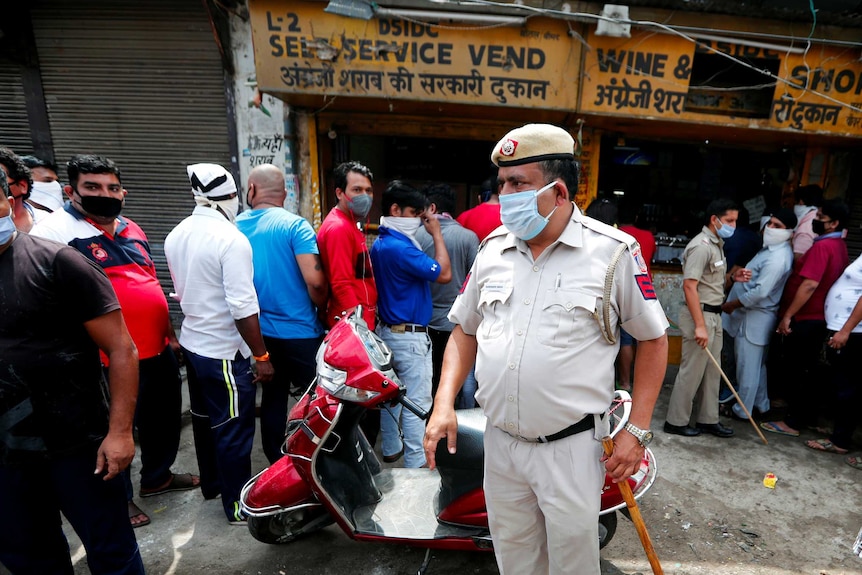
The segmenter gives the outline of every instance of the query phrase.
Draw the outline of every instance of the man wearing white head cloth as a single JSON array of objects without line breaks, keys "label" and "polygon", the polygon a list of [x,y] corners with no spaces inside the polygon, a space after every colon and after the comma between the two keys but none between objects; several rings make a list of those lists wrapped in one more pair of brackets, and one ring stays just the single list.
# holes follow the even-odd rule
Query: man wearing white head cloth
[{"label": "man wearing white head cloth", "polygon": [[[665,372],[667,354],[666,319],[658,302],[637,243],[630,235],[581,214],[572,201],[578,182],[578,164],[574,157],[574,140],[566,130],[548,124],[531,124],[511,131],[495,146],[491,159],[499,168],[501,218],[504,225],[488,235],[448,316],[455,325],[446,350],[440,382],[424,441],[429,467],[435,467],[437,442],[445,436],[450,454],[456,451],[457,424],[453,408],[456,395],[474,362],[478,389],[476,399],[486,415],[484,488],[497,562],[502,575],[548,574],[599,575],[598,521],[604,473],[621,482],[637,470],[652,434],[647,430]],[[612,401],[620,325],[641,343],[635,366],[634,403],[629,426],[615,437],[613,456],[604,458],[601,441],[610,427],[604,414]],[[609,298],[602,291],[614,255],[618,257]],[[596,322],[609,304],[609,324]]]},{"label": "man wearing white head cloth", "polygon": [[[186,358],[195,443],[200,473],[202,493],[207,500],[221,495],[225,512],[230,524],[243,524],[245,520],[239,506],[240,490],[251,475],[250,457],[254,435],[255,383],[270,381],[274,372],[259,327],[259,308],[253,281],[252,249],[248,240],[233,224],[239,207],[236,186],[232,176],[221,165],[203,163],[188,166],[187,171],[197,205],[191,215],[177,225],[165,239],[165,252],[175,288],[184,316],[179,340]],[[256,360],[257,374],[252,373],[250,357]]]}]

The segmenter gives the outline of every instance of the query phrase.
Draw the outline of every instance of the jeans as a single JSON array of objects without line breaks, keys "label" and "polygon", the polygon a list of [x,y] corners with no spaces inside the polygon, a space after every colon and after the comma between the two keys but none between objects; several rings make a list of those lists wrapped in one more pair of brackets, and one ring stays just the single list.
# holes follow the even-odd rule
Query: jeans
[{"label": "jeans", "polygon": [[476,407],[475,394],[478,388],[478,383],[475,376],[475,365],[473,366],[465,379],[456,401],[456,409],[471,409]]},{"label": "jeans", "polygon": [[61,511],[84,544],[90,572],[94,575],[143,575],[144,568],[134,534],[128,518],[127,501],[122,479],[118,476],[109,481],[93,474],[97,448],[96,444],[80,453],[64,455],[45,462],[19,467],[0,467],[0,562],[15,575],[72,575],[74,571],[71,563],[69,545],[62,530]]},{"label": "jeans", "polygon": [[[393,333],[388,326],[378,325],[377,333],[390,348],[393,355],[393,367],[406,392],[408,398],[426,410],[430,410],[432,401],[431,394],[432,365],[431,342],[426,332]],[[423,466],[426,462],[422,443],[424,438],[425,422],[408,410],[404,409],[399,405],[388,408],[390,413],[381,413],[382,450],[384,455],[394,455],[404,449],[405,467],[414,468]],[[399,435],[399,423],[403,434],[403,442]]]},{"label": "jeans", "polygon": [[[433,367],[432,388],[432,399],[436,394],[441,374],[444,352],[452,331],[444,331],[428,328],[428,332],[432,343],[432,363]],[[456,399],[456,409],[471,409],[475,407],[475,401],[474,397],[477,389],[477,382],[475,376],[475,366],[467,376]]]}]

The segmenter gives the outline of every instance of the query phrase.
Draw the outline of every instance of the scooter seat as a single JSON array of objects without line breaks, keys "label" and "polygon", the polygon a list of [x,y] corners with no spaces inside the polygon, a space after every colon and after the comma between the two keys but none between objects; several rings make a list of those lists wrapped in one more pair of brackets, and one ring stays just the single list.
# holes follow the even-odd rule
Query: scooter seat
[{"label": "scooter seat", "polygon": [[469,470],[483,471],[484,447],[483,441],[486,419],[480,408],[456,411],[458,426],[456,453],[450,454],[445,440],[440,440],[435,454],[437,467],[443,475],[446,469]]},{"label": "scooter seat", "polygon": [[438,514],[460,497],[473,491],[482,489],[483,479],[484,449],[483,439],[486,420],[481,409],[457,410],[458,428],[456,454],[449,454],[446,440],[439,441],[435,454],[436,463],[440,476],[440,489],[438,493],[437,510]]}]

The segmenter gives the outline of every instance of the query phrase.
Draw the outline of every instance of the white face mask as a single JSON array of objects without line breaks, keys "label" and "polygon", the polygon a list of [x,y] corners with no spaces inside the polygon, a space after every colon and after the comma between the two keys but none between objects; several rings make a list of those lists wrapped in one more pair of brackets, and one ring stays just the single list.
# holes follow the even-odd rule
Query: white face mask
[{"label": "white face mask", "polygon": [[809,212],[817,209],[812,206],[798,205],[794,205],[793,209],[798,221]]},{"label": "white face mask", "polygon": [[60,183],[55,181],[49,182],[43,182],[37,181],[33,183],[30,199],[34,202],[52,211],[62,208],[65,200]]},{"label": "white face mask", "polygon": [[217,205],[231,223],[235,223],[239,208],[239,201],[238,196],[232,199],[216,201],[212,203]]},{"label": "white face mask", "polygon": [[387,217],[381,217],[381,225],[397,231],[412,238],[422,225],[422,220],[418,217],[403,217],[389,216]]},{"label": "white face mask", "polygon": [[763,246],[769,246],[778,245],[791,239],[793,232],[791,229],[784,229],[765,227],[763,233]]}]

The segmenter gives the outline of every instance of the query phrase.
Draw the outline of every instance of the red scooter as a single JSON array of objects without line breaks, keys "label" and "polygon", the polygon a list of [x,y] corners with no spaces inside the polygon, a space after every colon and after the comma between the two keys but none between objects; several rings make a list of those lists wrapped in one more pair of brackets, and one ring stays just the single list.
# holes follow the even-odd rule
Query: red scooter
[{"label": "red scooter", "polygon": [[[397,402],[423,419],[429,414],[408,399],[392,367],[390,348],[363,322],[360,310],[336,324],[326,337],[317,354],[317,378],[290,412],[283,458],[251,479],[241,491],[241,507],[248,516],[248,527],[253,537],[265,543],[286,543],[335,522],[350,537],[359,541],[392,542],[436,549],[492,550],[483,488],[483,434],[486,420],[479,409],[458,411],[457,453],[451,455],[442,441],[436,452],[437,469],[383,468],[358,425],[363,412]],[[617,485],[607,478],[602,491],[599,524],[600,547],[604,547],[614,535],[617,523],[616,510],[627,507]],[[637,499],[649,489],[657,476],[654,454],[647,448],[639,471],[628,480]],[[618,391],[609,409],[614,436],[626,424],[632,405],[629,394]]]}]

